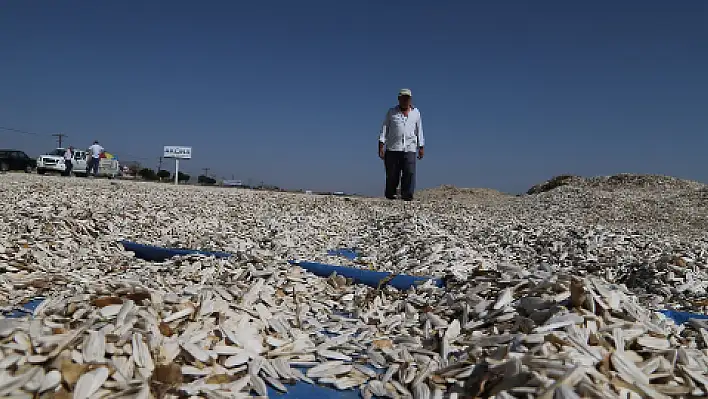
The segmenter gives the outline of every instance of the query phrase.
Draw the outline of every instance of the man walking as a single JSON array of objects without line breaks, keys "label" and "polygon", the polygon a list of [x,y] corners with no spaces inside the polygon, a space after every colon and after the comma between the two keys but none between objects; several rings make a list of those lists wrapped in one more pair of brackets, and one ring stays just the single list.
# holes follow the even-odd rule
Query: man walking
[{"label": "man walking", "polygon": [[91,145],[88,149],[90,156],[87,165],[87,176],[93,171],[94,177],[97,176],[100,162],[101,155],[104,151],[104,147],[100,146],[98,141],[94,141],[93,145]]},{"label": "man walking", "polygon": [[412,105],[412,92],[408,89],[400,89],[398,96],[399,105],[388,110],[381,129],[378,146],[379,157],[384,160],[386,175],[385,197],[389,199],[395,199],[397,187],[401,183],[401,196],[404,201],[412,201],[415,187],[416,157],[421,160],[424,155],[424,138],[420,111]]},{"label": "man walking", "polygon": [[64,158],[65,170],[63,174],[65,176],[71,176],[71,174],[73,167],[73,147],[69,146],[66,150],[64,154]]}]

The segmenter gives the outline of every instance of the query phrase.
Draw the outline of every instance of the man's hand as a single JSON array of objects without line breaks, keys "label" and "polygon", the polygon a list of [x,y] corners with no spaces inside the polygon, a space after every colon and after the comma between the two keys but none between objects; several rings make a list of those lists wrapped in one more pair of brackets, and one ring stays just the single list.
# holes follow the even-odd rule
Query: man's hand
[{"label": "man's hand", "polygon": [[379,142],[378,151],[379,156],[382,160],[385,159],[385,151],[383,143]]},{"label": "man's hand", "polygon": [[422,159],[424,156],[424,147],[421,147],[419,148],[418,159]]}]

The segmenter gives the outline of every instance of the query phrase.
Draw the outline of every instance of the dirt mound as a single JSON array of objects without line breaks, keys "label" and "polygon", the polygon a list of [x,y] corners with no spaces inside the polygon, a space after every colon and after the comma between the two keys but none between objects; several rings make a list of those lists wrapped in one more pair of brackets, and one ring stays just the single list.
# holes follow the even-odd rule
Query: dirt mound
[{"label": "dirt mound", "polygon": [[586,179],[587,184],[589,187],[607,190],[618,189],[649,189],[653,190],[678,189],[698,189],[706,185],[698,182],[669,176],[659,175],[650,175],[630,174],[626,173],[609,176],[603,176]]},{"label": "dirt mound", "polygon": [[585,179],[583,177],[572,175],[560,175],[553,178],[545,182],[535,185],[527,191],[527,194],[537,194],[549,191],[561,186],[574,185],[582,185],[585,183]]},{"label": "dirt mound", "polygon": [[664,190],[700,189],[706,186],[704,184],[694,181],[668,176],[660,175],[638,174],[623,173],[609,176],[600,176],[588,178],[574,175],[563,175],[557,176],[545,182],[536,185],[527,191],[527,194],[537,194],[547,192],[563,186],[585,187],[595,189],[610,191],[621,189]]}]

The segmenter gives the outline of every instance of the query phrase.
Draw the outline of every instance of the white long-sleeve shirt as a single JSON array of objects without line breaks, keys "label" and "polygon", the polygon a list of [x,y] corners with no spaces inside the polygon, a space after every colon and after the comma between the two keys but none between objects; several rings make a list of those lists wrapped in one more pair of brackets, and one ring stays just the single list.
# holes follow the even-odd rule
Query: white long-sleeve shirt
[{"label": "white long-sleeve shirt", "polygon": [[98,144],[92,144],[88,149],[94,159],[99,159],[101,154],[104,150],[104,148]]},{"label": "white long-sleeve shirt", "polygon": [[386,150],[395,151],[416,152],[418,148],[424,146],[424,138],[420,111],[415,107],[410,110],[407,116],[402,113],[398,105],[389,109],[382,125],[379,137],[379,141],[385,144]]}]

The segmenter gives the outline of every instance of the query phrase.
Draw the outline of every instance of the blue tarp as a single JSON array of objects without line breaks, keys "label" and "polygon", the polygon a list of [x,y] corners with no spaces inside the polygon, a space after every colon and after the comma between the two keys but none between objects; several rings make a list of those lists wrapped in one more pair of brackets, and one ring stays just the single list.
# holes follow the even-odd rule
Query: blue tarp
[{"label": "blue tarp", "polygon": [[22,308],[14,310],[4,315],[5,317],[10,318],[17,318],[32,314],[35,309],[43,302],[44,298],[39,297],[33,299],[26,303],[22,305]]},{"label": "blue tarp", "polygon": [[200,251],[189,249],[181,249],[167,248],[140,244],[125,240],[121,241],[121,243],[126,251],[134,252],[136,257],[146,260],[160,262],[171,258],[175,256],[180,256],[196,254],[221,258],[230,257],[231,253],[221,252]]},{"label": "blue tarp", "polygon": [[[207,256],[214,256],[218,258],[228,257],[232,254],[225,252],[219,252],[203,251],[188,249],[181,249],[167,248],[140,244],[130,241],[124,240],[120,241],[126,250],[136,253],[136,256],[146,260],[155,261],[160,261],[165,260],[177,255],[200,254]],[[360,254],[354,248],[341,248],[337,249],[328,250],[327,254],[331,256],[337,256],[352,260],[356,259]]]},{"label": "blue tarp", "polygon": [[[332,273],[353,279],[355,283],[364,284],[372,287],[377,288],[380,282],[392,274],[389,272],[382,272],[341,266],[337,266],[313,262],[297,261],[291,261],[290,263],[296,265],[321,277],[329,277]],[[422,284],[431,279],[427,277],[412,276],[406,275],[397,275],[390,280],[387,284],[399,290],[406,290],[417,285]],[[444,287],[444,282],[439,279],[432,279],[434,284],[438,287]]]},{"label": "blue tarp", "polygon": [[356,249],[350,248],[339,248],[341,249],[329,250],[328,249],[327,254],[331,256],[336,256],[343,257],[350,260],[355,260],[359,255]]},{"label": "blue tarp", "polygon": [[682,324],[686,323],[690,319],[708,319],[708,315],[670,310],[663,310],[659,312],[663,314],[668,318],[672,319],[676,324]]},{"label": "blue tarp", "polygon": [[[355,283],[364,284],[372,287],[377,288],[380,282],[391,274],[390,272],[383,272],[340,266],[329,265],[320,263],[300,261],[292,261],[289,263],[297,265],[319,276],[325,277],[330,275],[334,272],[345,277],[353,279]],[[163,261],[179,255],[199,254],[221,258],[232,256],[228,253],[224,252],[211,252],[183,249],[175,249],[139,244],[125,240],[121,242],[126,250],[134,252],[136,257],[151,261]],[[397,275],[387,284],[400,290],[406,290],[415,285],[421,284],[430,279],[426,277],[402,275]],[[434,284],[439,287],[444,287],[444,282],[439,279],[434,279]],[[345,254],[352,250],[347,249]]]},{"label": "blue tarp", "polygon": [[317,385],[311,385],[303,382],[299,382],[293,385],[285,385],[288,389],[288,393],[281,393],[268,386],[268,396],[271,398],[298,399],[310,399],[314,398],[331,399],[361,399],[360,389],[352,389],[344,391],[340,391],[335,389]]}]

